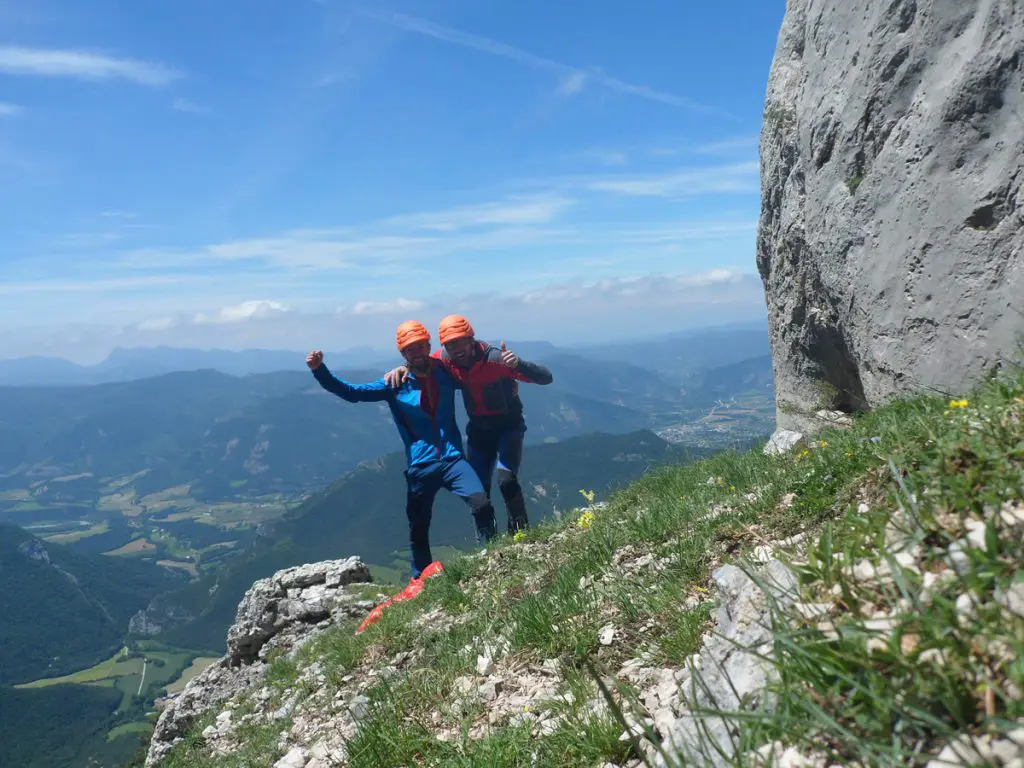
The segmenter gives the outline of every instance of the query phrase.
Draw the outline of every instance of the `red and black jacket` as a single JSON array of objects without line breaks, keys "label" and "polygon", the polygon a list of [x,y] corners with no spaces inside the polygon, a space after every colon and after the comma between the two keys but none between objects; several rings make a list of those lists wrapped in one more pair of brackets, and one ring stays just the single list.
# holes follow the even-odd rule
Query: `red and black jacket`
[{"label": "red and black jacket", "polygon": [[518,382],[546,385],[552,383],[554,377],[546,367],[520,359],[518,366],[513,368],[503,364],[501,350],[483,342],[477,342],[472,364],[468,369],[457,365],[443,348],[432,355],[443,363],[462,391],[463,399],[470,422],[467,428],[476,429],[502,429],[523,425],[523,406],[518,391]]}]

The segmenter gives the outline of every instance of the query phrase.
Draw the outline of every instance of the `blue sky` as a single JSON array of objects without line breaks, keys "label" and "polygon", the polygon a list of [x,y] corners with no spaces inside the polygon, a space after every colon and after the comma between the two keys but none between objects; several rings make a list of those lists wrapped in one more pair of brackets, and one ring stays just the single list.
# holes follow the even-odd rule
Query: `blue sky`
[{"label": "blue sky", "polygon": [[567,340],[595,333],[624,336],[763,314],[763,299],[753,260],[759,206],[757,140],[767,76],[784,7],[784,0],[739,0],[727,7],[673,0],[574,2],[435,0],[246,0],[129,2],[125,0],[0,0],[0,356],[36,353],[94,359],[116,345],[343,346],[347,343],[386,346],[395,323],[410,316],[429,322],[458,309],[499,335]]}]

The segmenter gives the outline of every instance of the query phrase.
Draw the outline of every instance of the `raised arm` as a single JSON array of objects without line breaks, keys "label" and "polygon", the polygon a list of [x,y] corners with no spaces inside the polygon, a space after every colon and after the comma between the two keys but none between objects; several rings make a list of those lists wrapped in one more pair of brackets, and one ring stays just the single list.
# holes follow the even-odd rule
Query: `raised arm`
[{"label": "raised arm", "polygon": [[327,391],[340,397],[349,402],[375,402],[386,401],[393,397],[394,391],[382,378],[370,383],[355,385],[335,377],[323,362],[323,354],[319,352],[312,352],[307,358],[307,363],[318,383]]},{"label": "raised arm", "polygon": [[522,382],[543,385],[552,384],[553,376],[549,369],[539,364],[523,360],[506,348],[503,341],[500,349],[491,348],[488,353],[487,361],[501,364],[507,371],[506,376]]}]

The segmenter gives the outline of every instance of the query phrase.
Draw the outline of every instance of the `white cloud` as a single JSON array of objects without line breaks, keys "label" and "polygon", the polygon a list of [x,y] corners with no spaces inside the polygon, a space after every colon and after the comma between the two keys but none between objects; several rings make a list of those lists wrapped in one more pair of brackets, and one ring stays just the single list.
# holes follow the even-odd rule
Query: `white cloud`
[{"label": "white cloud", "polygon": [[64,77],[92,81],[121,79],[143,85],[157,87],[165,85],[181,77],[181,72],[159,63],[113,57],[102,54],[75,50],[0,46],[0,73],[15,75],[28,75],[48,77]]},{"label": "white cloud", "polygon": [[556,93],[561,96],[570,96],[575,95],[581,92],[585,89],[587,80],[587,74],[582,71],[577,71],[564,75],[561,79],[556,89]]},{"label": "white cloud", "polygon": [[[251,262],[272,267],[307,270],[348,270],[369,271],[378,277],[387,274],[389,269],[420,260],[470,251],[492,251],[512,248],[550,240],[559,232],[539,227],[502,227],[467,233],[448,232],[431,235],[391,234],[363,234],[346,230],[315,230],[287,232],[275,237],[230,241],[190,250],[152,249],[133,252],[120,257],[119,266],[136,269],[167,268],[180,269],[216,263]],[[434,222],[435,230],[443,222]]]},{"label": "white cloud", "polygon": [[113,210],[111,211],[107,211],[101,212],[101,216],[106,218],[125,219],[134,219],[138,217],[138,214],[128,211]]},{"label": "white cloud", "polygon": [[152,318],[140,322],[136,327],[137,330],[145,332],[150,331],[165,331],[177,327],[178,321],[176,318],[169,316]]},{"label": "white cloud", "polygon": [[744,234],[754,234],[758,226],[758,219],[735,219],[712,222],[702,222],[688,225],[684,224],[664,226],[653,225],[645,228],[628,228],[611,230],[604,233],[604,240],[633,245],[656,245],[732,238]]},{"label": "white cloud", "polygon": [[760,191],[759,162],[744,162],[726,165],[686,168],[666,173],[631,177],[611,177],[590,181],[588,189],[628,196],[645,196],[677,198],[729,193],[752,194]]},{"label": "white cloud", "polygon": [[733,269],[722,268],[696,274],[680,276],[674,279],[681,285],[701,287],[736,284],[751,276]]},{"label": "white cloud", "polygon": [[[371,11],[365,11],[365,15],[390,26],[491,55],[511,60],[532,68],[552,72],[563,78],[571,78],[579,75],[582,69],[554,60],[539,56],[505,43],[430,22],[423,19],[403,14]],[[586,79],[614,91],[702,113],[728,114],[719,108],[703,104],[687,98],[657,90],[648,86],[629,83],[607,75],[595,69],[587,69]],[[579,82],[577,86],[582,87],[583,82]]]},{"label": "white cloud", "polygon": [[61,235],[56,239],[62,247],[79,248],[101,248],[122,239],[123,234],[119,232],[75,232]]},{"label": "white cloud", "polygon": [[733,295],[726,290],[738,288],[745,293],[761,290],[761,283],[755,276],[738,270],[722,268],[703,272],[672,275],[634,276],[555,284],[524,293],[521,297],[522,303],[528,305],[565,305],[569,303],[589,305],[596,311],[598,307],[610,303],[625,305],[643,304],[650,307],[691,303],[708,303],[716,301],[716,291],[726,291],[726,296]]},{"label": "white cloud", "polygon": [[24,110],[22,106],[16,104],[5,102],[0,102],[0,117],[14,117],[23,114]]},{"label": "white cloud", "polygon": [[428,306],[424,301],[406,299],[401,297],[391,301],[358,301],[350,310],[352,315],[368,315],[391,314],[402,312],[420,312]]},{"label": "white cloud", "polygon": [[[603,250],[627,244],[668,244],[682,241],[732,237],[750,230],[754,224],[747,220],[712,220],[690,224],[661,225],[652,221],[643,226],[618,227],[605,223],[604,211],[589,219],[564,220],[566,212],[582,208],[586,195],[570,193],[587,190],[626,196],[697,197],[703,195],[758,192],[757,164],[697,168],[655,176],[597,174],[529,182],[532,187],[548,187],[549,192],[505,197],[494,201],[393,216],[356,227],[294,230],[186,248],[151,248],[121,252],[111,264],[119,268],[189,271],[217,264],[249,263],[269,269],[295,270],[290,277],[310,281],[314,272],[342,271],[388,276],[427,260],[469,253],[496,255],[528,247],[550,247],[556,245],[595,245]],[[610,204],[603,197],[597,202],[604,207]],[[608,157],[607,163],[620,158]]]},{"label": "white cloud", "polygon": [[575,201],[565,197],[552,195],[514,196],[501,201],[458,207],[445,210],[398,216],[386,220],[381,224],[402,227],[448,232],[482,226],[536,224],[549,222],[564,210],[573,205]]},{"label": "white cloud", "polygon": [[[234,349],[252,348],[305,350],[324,347],[335,350],[368,345],[391,353],[395,323],[412,315],[432,329],[445,314],[458,311],[469,315],[480,335],[487,338],[541,339],[563,344],[602,338],[611,340],[651,335],[740,320],[763,319],[765,312],[763,287],[756,275],[733,269],[714,269],[695,273],[628,275],[597,280],[583,278],[535,283],[532,287],[485,293],[458,290],[374,303],[373,311],[332,310],[330,304],[293,303],[287,312],[282,302],[250,301],[213,311],[218,304],[213,295],[197,296],[191,312],[202,310],[204,321],[196,325],[191,316],[168,312],[162,317],[144,300],[129,312],[97,313],[105,325],[91,325],[84,315],[82,322],[48,319],[46,327],[28,327],[16,321],[0,339],[0,356],[31,354],[42,347],[50,354],[77,359],[103,357],[113,346],[167,346]],[[295,359],[301,368],[301,355]]]},{"label": "white cloud", "polygon": [[177,98],[172,104],[172,108],[173,110],[185,113],[202,114],[207,114],[209,110],[208,109],[189,100],[184,98]]},{"label": "white cloud", "polygon": [[283,304],[277,302],[264,300],[249,300],[236,305],[222,308],[213,315],[207,315],[203,313],[197,314],[193,321],[196,325],[215,324],[224,324],[239,323],[257,319],[261,319],[285,313],[289,311]]},{"label": "white cloud", "polygon": [[126,278],[108,278],[69,280],[42,279],[18,282],[0,282],[0,295],[15,295],[31,293],[43,294],[48,293],[119,292],[134,291],[140,288],[163,287],[191,282],[195,278],[179,275],[151,275]]}]

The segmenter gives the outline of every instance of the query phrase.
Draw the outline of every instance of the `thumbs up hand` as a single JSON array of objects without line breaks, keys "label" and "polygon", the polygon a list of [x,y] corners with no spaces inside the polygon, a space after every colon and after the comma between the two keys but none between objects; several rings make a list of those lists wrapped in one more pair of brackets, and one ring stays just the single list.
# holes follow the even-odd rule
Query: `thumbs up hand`
[{"label": "thumbs up hand", "polygon": [[503,340],[500,347],[502,355],[502,360],[504,364],[512,368],[516,368],[519,364],[520,360],[515,353],[507,349],[506,344]]}]

